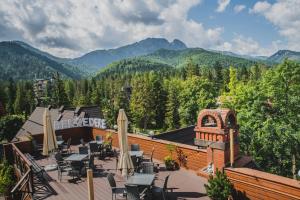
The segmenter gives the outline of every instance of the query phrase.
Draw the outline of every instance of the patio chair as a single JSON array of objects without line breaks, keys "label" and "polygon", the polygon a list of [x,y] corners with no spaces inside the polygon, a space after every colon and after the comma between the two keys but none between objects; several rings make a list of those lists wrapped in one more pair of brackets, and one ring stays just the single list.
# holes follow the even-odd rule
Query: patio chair
[{"label": "patio chair", "polygon": [[[164,199],[162,200],[167,200],[168,191],[171,190],[169,191],[173,192],[173,188],[168,188],[167,186],[169,178],[170,175],[168,175],[167,177],[166,175],[166,179],[165,177],[163,188],[158,187],[154,186],[152,189],[152,194],[155,196],[153,197],[158,196],[160,196],[158,197]],[[155,197],[154,199],[156,199]]]},{"label": "patio chair", "polygon": [[138,159],[134,154],[132,157],[131,155],[131,159],[134,167],[134,171],[137,172],[139,170]]},{"label": "patio chair", "polygon": [[108,181],[112,191],[112,200],[115,199],[116,199],[116,195],[119,194],[125,194],[126,189],[124,188],[118,187],[116,186],[116,182],[114,178],[113,174],[109,173],[107,176]]},{"label": "patio chair", "polygon": [[58,178],[60,182],[62,177],[62,176],[64,172],[70,173],[68,172],[72,170],[70,166],[67,162],[65,162],[61,154],[61,152],[60,154],[59,152],[55,154],[55,157],[57,165],[58,173]]},{"label": "patio chair", "polygon": [[67,141],[67,144],[62,146],[62,153],[71,153],[71,139],[70,137]]},{"label": "patio chair", "polygon": [[57,141],[63,141],[63,139],[62,135],[57,135],[59,136],[56,136]]},{"label": "patio chair", "polygon": [[81,171],[83,167],[83,163],[79,161],[72,161],[70,167],[71,165],[71,171],[69,171],[69,175],[72,176],[72,180],[75,180],[75,177],[80,179],[81,177]]},{"label": "patio chair", "polygon": [[116,149],[114,149],[113,152],[114,157],[116,160],[116,171],[118,169],[119,155]]},{"label": "patio chair", "polygon": [[86,143],[82,137],[80,140],[81,145],[84,146],[86,145]]},{"label": "patio chair", "polygon": [[153,157],[155,149],[156,148],[152,147],[151,154],[150,153],[150,158],[143,158],[143,162],[153,162]]},{"label": "patio chair", "polygon": [[138,144],[131,144],[131,151],[140,151],[140,145]]},{"label": "patio chair", "polygon": [[94,160],[94,155],[90,155],[88,165],[89,168],[94,170],[95,169]]},{"label": "patio chair", "polygon": [[148,188],[145,188],[140,194],[139,189],[140,188],[136,185],[132,185],[126,184],[125,186],[127,194],[126,199],[129,200],[141,200],[145,199],[147,192]]},{"label": "patio chair", "polygon": [[154,174],[154,163],[150,162],[145,162],[143,163],[142,164],[142,173],[147,174]]},{"label": "patio chair", "polygon": [[91,154],[95,154],[95,153],[99,152],[99,148],[97,143],[95,142],[90,142],[89,145],[90,152]]},{"label": "patio chair", "polygon": [[79,148],[78,146],[79,152],[79,154],[89,154],[88,149],[88,147],[86,146],[80,146]]}]

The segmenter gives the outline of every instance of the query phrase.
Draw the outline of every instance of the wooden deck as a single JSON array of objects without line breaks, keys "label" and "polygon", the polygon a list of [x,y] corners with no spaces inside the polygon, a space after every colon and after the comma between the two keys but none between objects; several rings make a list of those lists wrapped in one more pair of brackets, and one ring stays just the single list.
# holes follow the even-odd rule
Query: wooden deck
[{"label": "wooden deck", "polygon": [[[168,187],[175,188],[174,193],[168,197],[170,199],[199,199],[204,200],[209,199],[205,193],[204,183],[207,183],[206,179],[203,178],[196,175],[194,172],[183,169],[176,171],[164,171],[162,166],[162,168],[158,174],[158,180],[155,180],[155,186],[162,186],[164,177],[166,177],[170,173],[170,177]],[[72,178],[67,175],[63,176],[61,183],[57,177],[57,170],[47,172],[48,176],[47,178],[49,183],[48,188],[43,192],[37,194],[35,199],[60,200],[84,200],[88,198],[87,185],[87,181],[85,177],[75,183],[70,183],[68,180]],[[111,173],[115,174],[115,178],[118,186],[124,187],[124,180],[116,170],[116,162],[114,158],[103,160],[99,160],[95,157],[95,164],[97,169],[94,173],[94,180],[95,200],[111,200],[111,190],[106,177],[107,173]],[[48,159],[42,159],[38,160],[38,163],[43,166],[56,162],[50,158]],[[125,199],[120,196],[118,196],[117,199]],[[75,151],[76,147],[72,147]],[[160,163],[159,161],[156,162]]]}]

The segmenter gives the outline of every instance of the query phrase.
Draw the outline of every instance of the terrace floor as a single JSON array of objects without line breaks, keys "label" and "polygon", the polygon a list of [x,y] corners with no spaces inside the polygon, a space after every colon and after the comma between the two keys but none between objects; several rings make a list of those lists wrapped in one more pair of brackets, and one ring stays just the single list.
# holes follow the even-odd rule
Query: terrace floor
[{"label": "terrace floor", "polygon": [[[162,187],[164,178],[169,174],[170,174],[168,185],[169,188],[176,188],[173,193],[174,194],[168,196],[168,199],[176,199],[180,200],[187,199],[197,199],[206,200],[210,199],[206,195],[204,185],[207,181],[203,178],[198,176],[192,171],[181,169],[177,171],[165,171],[162,163],[158,161],[154,161],[161,164],[160,171],[157,175],[158,179],[155,181],[155,185]],[[74,200],[81,200],[88,199],[87,179],[83,178],[75,183],[70,183],[68,180],[72,178],[66,175],[64,175],[61,182],[57,179],[57,170],[53,171],[48,171],[46,178],[49,184],[41,193],[37,193],[36,199],[43,199],[52,200],[50,199],[61,200],[67,199]],[[95,200],[107,200],[111,199],[111,189],[105,176],[109,173],[115,174],[115,178],[118,186],[124,187],[124,179],[116,169],[116,161],[112,158],[104,160],[99,160],[95,157],[95,164],[97,169],[94,173],[94,182]],[[41,166],[44,166],[55,162],[52,158],[41,159],[37,161]],[[75,146],[72,146],[73,152],[79,149]],[[117,199],[123,199],[125,198],[117,195]]]}]

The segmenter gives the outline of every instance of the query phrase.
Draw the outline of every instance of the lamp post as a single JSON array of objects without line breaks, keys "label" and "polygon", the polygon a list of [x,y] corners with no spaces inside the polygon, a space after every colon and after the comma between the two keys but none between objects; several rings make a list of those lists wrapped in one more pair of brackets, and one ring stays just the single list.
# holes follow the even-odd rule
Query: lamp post
[{"label": "lamp post", "polygon": [[154,131],[152,129],[150,132],[149,130],[149,134],[151,138],[152,140],[154,136]]}]

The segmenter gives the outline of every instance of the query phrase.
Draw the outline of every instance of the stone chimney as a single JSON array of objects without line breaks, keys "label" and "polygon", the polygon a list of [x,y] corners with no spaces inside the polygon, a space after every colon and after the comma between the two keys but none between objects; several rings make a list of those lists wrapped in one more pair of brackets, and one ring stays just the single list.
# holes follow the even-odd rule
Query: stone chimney
[{"label": "stone chimney", "polygon": [[[238,132],[238,126],[236,122],[236,116],[234,111],[229,109],[204,109],[199,113],[196,128],[195,126],[196,137],[194,142],[196,146],[207,150],[207,166],[213,165],[214,172],[217,168],[221,170],[226,166],[231,166],[238,157],[239,153]],[[232,144],[229,142],[232,141]]]}]

